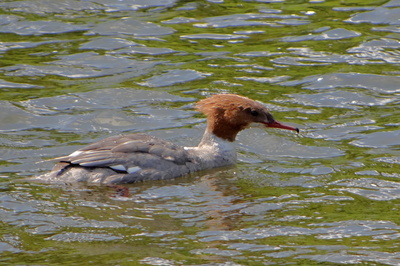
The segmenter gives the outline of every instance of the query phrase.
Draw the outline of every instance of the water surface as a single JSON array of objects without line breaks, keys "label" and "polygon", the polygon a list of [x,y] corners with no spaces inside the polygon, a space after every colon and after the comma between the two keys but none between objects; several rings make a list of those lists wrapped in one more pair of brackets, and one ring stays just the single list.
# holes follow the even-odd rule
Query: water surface
[{"label": "water surface", "polygon": [[[31,0],[27,1],[1,1],[0,6],[0,218],[3,229],[0,234],[0,262],[6,265],[233,265],[399,265],[400,141],[400,71],[400,1],[215,1],[65,0],[61,1]],[[211,94],[225,92],[241,94],[265,103],[277,119],[300,128],[302,134],[276,130],[249,129],[239,135],[237,143],[239,161],[236,166],[202,172],[170,181],[149,182],[115,188],[82,184],[42,184],[23,180],[50,170],[53,163],[39,161],[67,154],[93,141],[121,133],[144,132],[185,145],[197,145],[205,126],[205,119],[192,109],[195,102]]]}]

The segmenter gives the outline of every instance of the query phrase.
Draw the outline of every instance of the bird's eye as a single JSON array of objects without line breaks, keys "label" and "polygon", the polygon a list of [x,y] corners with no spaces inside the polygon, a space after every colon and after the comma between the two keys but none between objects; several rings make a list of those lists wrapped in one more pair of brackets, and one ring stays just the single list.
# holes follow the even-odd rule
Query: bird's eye
[{"label": "bird's eye", "polygon": [[258,116],[259,114],[259,112],[255,110],[251,110],[250,114],[253,116]]}]

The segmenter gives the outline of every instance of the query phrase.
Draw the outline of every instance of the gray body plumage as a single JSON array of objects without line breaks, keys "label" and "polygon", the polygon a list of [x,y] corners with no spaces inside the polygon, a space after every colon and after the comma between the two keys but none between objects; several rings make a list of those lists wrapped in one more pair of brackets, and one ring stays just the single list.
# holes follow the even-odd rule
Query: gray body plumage
[{"label": "gray body plumage", "polygon": [[[220,145],[213,143],[209,143],[213,137],[206,133],[199,147],[183,147],[167,141],[145,134],[131,134],[110,137],[92,144],[76,151],[67,156],[55,158],[58,162],[50,172],[39,177],[39,179],[46,181],[76,182],[80,181],[94,183],[119,184],[124,183],[133,183],[145,180],[158,180],[171,179],[177,177],[196,171],[235,163],[236,156],[233,147],[224,145]],[[231,159],[225,159],[226,155],[235,157]]]}]

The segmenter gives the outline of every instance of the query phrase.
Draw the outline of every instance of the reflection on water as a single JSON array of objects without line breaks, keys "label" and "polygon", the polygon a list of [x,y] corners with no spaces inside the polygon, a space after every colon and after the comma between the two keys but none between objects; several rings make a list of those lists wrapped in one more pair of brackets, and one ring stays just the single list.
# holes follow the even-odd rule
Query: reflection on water
[{"label": "reflection on water", "polygon": [[[0,234],[0,262],[4,264],[189,265],[341,264],[400,265],[399,243],[400,229],[398,216],[399,184],[399,80],[399,1],[356,3],[337,1],[209,1],[65,0],[61,1],[31,0],[0,2],[0,96],[0,150],[0,216],[3,230]],[[171,181],[146,183],[123,187],[108,187],[73,184],[56,185],[27,182],[22,179],[48,171],[53,163],[39,161],[69,153],[84,145],[108,136],[126,132],[145,132],[185,145],[196,145],[205,127],[204,122],[192,108],[195,101],[217,92],[237,93],[265,102],[277,119],[299,127],[303,133],[297,135],[277,130],[250,129],[242,132],[237,141],[239,164],[233,167],[208,171]]]}]

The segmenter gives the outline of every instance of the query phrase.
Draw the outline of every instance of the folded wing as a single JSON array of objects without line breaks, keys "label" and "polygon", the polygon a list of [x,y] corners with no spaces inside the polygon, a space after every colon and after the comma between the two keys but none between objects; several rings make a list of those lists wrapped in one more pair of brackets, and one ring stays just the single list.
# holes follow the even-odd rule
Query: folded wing
[{"label": "folded wing", "polygon": [[83,181],[107,183],[134,183],[145,179],[149,180],[169,179],[189,173],[193,164],[194,159],[187,150],[182,147],[158,138],[144,134],[133,134],[127,135],[110,137],[80,149],[67,156],[55,158],[54,160],[59,162],[50,173],[52,179],[59,178],[63,180]]}]

